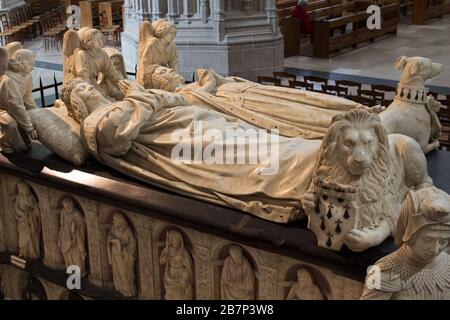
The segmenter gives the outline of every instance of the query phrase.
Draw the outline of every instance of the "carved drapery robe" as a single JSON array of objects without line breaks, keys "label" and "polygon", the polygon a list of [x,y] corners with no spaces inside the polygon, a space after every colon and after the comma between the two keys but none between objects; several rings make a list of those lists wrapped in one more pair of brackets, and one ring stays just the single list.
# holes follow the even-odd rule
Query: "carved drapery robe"
[{"label": "carved drapery robe", "polygon": [[310,287],[306,288],[302,288],[299,284],[298,282],[295,282],[291,288],[288,295],[287,300],[324,300],[324,296],[321,291],[319,287],[315,284],[311,284]]},{"label": "carved drapery robe", "polygon": [[86,272],[85,262],[86,254],[86,243],[85,239],[86,229],[83,217],[79,211],[75,207],[71,213],[64,208],[63,207],[61,215],[61,227],[59,235],[59,243],[65,262],[66,267],[74,265],[79,267],[83,276]]},{"label": "carved drapery robe", "polygon": [[283,87],[258,84],[238,77],[231,77],[223,78],[212,70],[205,70],[199,81],[180,88],[179,92],[187,98],[191,103],[235,117],[255,126],[269,130],[278,129],[281,135],[288,137],[302,137],[306,139],[322,139],[327,130],[334,116],[345,113],[362,105],[355,102],[335,96],[303,90]]},{"label": "carved drapery robe", "polygon": [[[257,128],[238,119],[202,107],[185,105],[185,100],[180,96],[176,99],[165,99],[163,93],[132,92],[123,101],[104,106],[92,113],[83,123],[83,135],[90,153],[103,163],[125,174],[174,192],[242,210],[272,221],[285,223],[301,212],[299,200],[309,185],[316,157],[321,141],[298,138],[275,137],[267,132],[267,141],[275,141],[273,145],[278,145],[278,149],[274,151],[271,165],[260,161],[253,165],[249,160],[244,164],[231,166],[225,163],[185,162],[181,164],[173,162],[172,153],[180,144],[193,146],[199,135],[212,130],[226,139],[226,130],[250,130],[257,133]],[[244,141],[236,141],[238,149],[242,147],[249,154],[250,142],[257,146],[257,138],[251,138]],[[208,142],[204,141],[202,146],[224,148],[224,144],[213,139]],[[201,129],[195,126],[201,122]],[[235,154],[234,163],[237,163]],[[279,159],[279,164],[274,163]]]},{"label": "carved drapery robe", "polygon": [[23,194],[19,193],[16,198],[14,207],[15,209],[15,215],[17,220],[19,240],[19,255],[24,258],[34,260],[41,258],[40,249],[41,225],[38,203],[35,198],[31,193]]},{"label": "carved drapery robe", "polygon": [[31,75],[25,76],[9,71],[0,77],[0,151],[22,151],[26,150],[26,146],[30,141],[25,131],[30,131],[34,128],[27,111],[35,108],[36,104],[32,96],[32,80]]},{"label": "carved drapery robe", "polygon": [[107,244],[108,242],[108,258],[113,270],[113,279],[116,290],[126,297],[132,297],[137,295],[137,291],[135,281],[135,263],[137,251],[137,245],[136,240],[130,228],[126,226],[125,230],[119,230],[113,227],[108,237]]},{"label": "carved drapery robe", "polygon": [[165,264],[164,278],[165,300],[189,300],[193,299],[193,271],[191,258],[187,250],[181,245],[179,250],[173,250],[173,248],[165,248],[162,253],[160,259],[161,263]]},{"label": "carved drapery robe", "polygon": [[241,264],[234,263],[231,256],[225,259],[224,265],[221,277],[221,296],[222,300],[251,300],[255,299],[255,276],[254,271],[247,259],[244,256]]}]

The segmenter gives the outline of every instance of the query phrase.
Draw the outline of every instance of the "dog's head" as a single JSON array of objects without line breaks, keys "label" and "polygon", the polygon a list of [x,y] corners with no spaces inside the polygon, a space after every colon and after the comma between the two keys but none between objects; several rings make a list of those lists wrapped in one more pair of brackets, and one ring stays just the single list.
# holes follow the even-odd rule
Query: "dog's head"
[{"label": "dog's head", "polygon": [[424,86],[426,80],[431,79],[439,75],[442,71],[443,65],[438,63],[434,63],[429,59],[421,57],[412,57],[400,56],[397,60],[395,64],[395,68],[399,70],[403,70],[400,82],[402,84],[412,86]]}]

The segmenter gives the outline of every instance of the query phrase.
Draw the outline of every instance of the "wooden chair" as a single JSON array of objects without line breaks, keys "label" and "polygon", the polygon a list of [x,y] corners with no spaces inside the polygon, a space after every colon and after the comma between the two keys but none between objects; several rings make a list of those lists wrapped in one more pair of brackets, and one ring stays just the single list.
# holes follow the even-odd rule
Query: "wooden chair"
[{"label": "wooden chair", "polygon": [[58,52],[61,45],[62,47],[62,36],[63,30],[60,28],[58,28],[59,21],[51,14],[44,16],[43,27],[43,34],[45,51],[49,50],[55,47]]},{"label": "wooden chair", "polygon": [[23,42],[22,36],[23,34],[20,30],[14,29],[10,27],[10,24],[8,18],[6,14],[2,14],[4,15],[0,15],[0,19],[3,32],[0,33],[0,39],[2,46],[6,45],[10,42],[17,41]]},{"label": "wooden chair", "polygon": [[272,85],[277,86],[281,86],[281,80],[273,77],[265,76],[258,76],[257,78],[257,82],[261,84]]},{"label": "wooden chair", "polygon": [[384,105],[384,93],[376,92],[375,92],[371,90],[367,90],[361,89],[362,90],[358,90],[358,96],[369,100],[372,100],[372,102],[371,106],[378,105]]},{"label": "wooden chair", "polygon": [[112,37],[113,41],[113,46],[119,46],[121,41],[120,36],[120,26],[118,25],[114,25],[110,28],[107,15],[105,11],[101,11],[99,15],[100,25],[100,29],[103,34],[106,38],[110,36]]},{"label": "wooden chair", "polygon": [[[328,80],[320,77],[312,76],[303,76],[305,82],[312,85],[313,87],[313,91],[324,93],[326,93],[326,91],[324,91],[323,86],[325,86],[325,88],[328,84]],[[314,87],[315,83],[316,84],[320,85],[321,90],[316,90]]]},{"label": "wooden chair", "polygon": [[289,86],[292,88],[301,89],[311,91],[313,91],[313,85],[311,84],[309,84],[303,81],[293,80],[295,81],[290,80],[289,82]]},{"label": "wooden chair", "polygon": [[441,108],[441,109],[438,114],[442,127],[441,130],[441,135],[439,139],[440,143],[440,147],[441,149],[446,148],[444,149],[450,150],[450,95],[447,95],[445,99],[437,99],[447,108]]},{"label": "wooden chair", "polygon": [[335,86],[331,85],[322,85],[322,91],[323,91],[329,94],[341,97],[343,96],[347,96],[348,94],[348,88]]},{"label": "wooden chair", "polygon": [[[361,90],[362,88],[362,84],[358,82],[347,80],[336,80],[335,83],[337,87],[342,88],[347,88],[348,94],[351,95],[357,96],[358,94],[358,90]],[[354,94],[351,93],[354,92]]]},{"label": "wooden chair", "polygon": [[[384,106],[388,107],[393,101],[397,92],[397,88],[395,87],[383,85],[371,85],[372,91],[375,93],[384,93]],[[386,94],[389,94],[394,97],[392,99],[388,99],[386,98]]]},{"label": "wooden chair", "polygon": [[[295,81],[296,79],[296,75],[285,72],[273,72],[273,76],[277,79],[280,79],[281,83],[281,86],[285,87],[289,87],[289,81]],[[287,83],[287,85],[284,85],[284,83]]]}]

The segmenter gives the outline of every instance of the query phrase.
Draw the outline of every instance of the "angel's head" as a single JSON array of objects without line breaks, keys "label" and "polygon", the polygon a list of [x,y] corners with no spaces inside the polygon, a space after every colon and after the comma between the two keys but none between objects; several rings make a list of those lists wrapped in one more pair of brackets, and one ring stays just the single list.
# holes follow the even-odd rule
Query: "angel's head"
[{"label": "angel's head", "polygon": [[157,38],[162,39],[163,42],[167,45],[168,45],[174,40],[177,33],[177,30],[175,24],[171,22],[167,21],[163,19],[159,19],[153,23],[154,34]]},{"label": "angel's head", "polygon": [[90,29],[78,34],[80,35],[81,45],[82,49],[87,50],[100,50],[102,49],[104,45],[104,41],[102,32],[96,29]]},{"label": "angel's head", "polygon": [[17,41],[15,41],[13,42],[8,43],[5,47],[8,51],[10,57],[12,57],[18,49],[23,49],[22,43]]},{"label": "angel's head", "polygon": [[147,89],[159,89],[167,91],[174,92],[178,87],[184,83],[184,78],[180,75],[176,73],[173,69],[158,65],[149,65],[146,69],[144,76],[144,87]]},{"label": "angel's head", "polygon": [[33,51],[26,49],[20,49],[15,52],[13,56],[9,59],[8,66],[11,71],[24,74],[24,75],[29,74],[33,71],[35,62],[35,54]]}]

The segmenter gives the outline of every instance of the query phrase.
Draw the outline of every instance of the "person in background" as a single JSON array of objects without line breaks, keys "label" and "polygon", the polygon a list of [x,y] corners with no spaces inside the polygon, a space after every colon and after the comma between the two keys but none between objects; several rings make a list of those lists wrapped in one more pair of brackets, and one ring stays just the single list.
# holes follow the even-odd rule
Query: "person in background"
[{"label": "person in background", "polygon": [[313,25],[312,20],[306,9],[308,5],[308,1],[306,0],[299,0],[292,13],[292,16],[297,18],[300,20],[301,26],[301,32],[307,34],[312,34],[313,30]]}]

